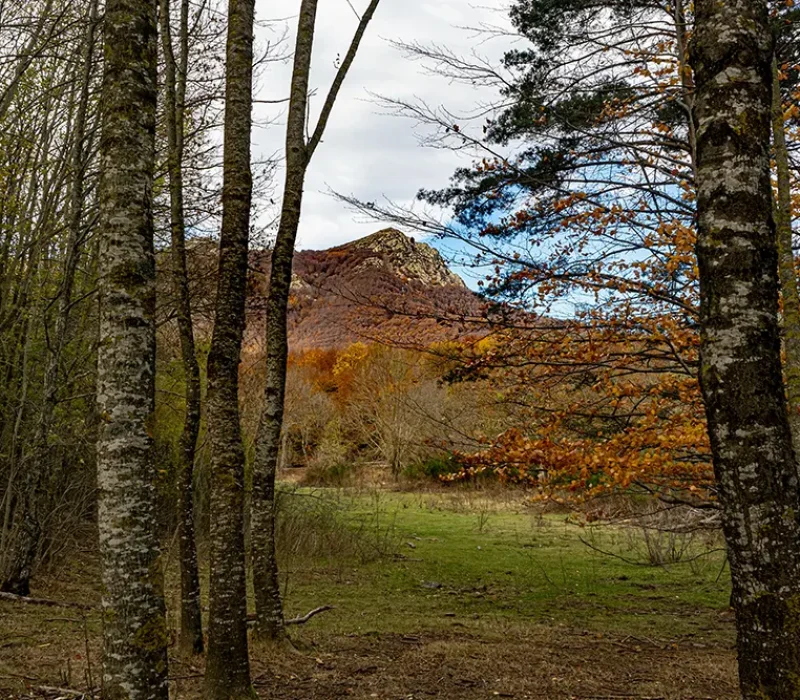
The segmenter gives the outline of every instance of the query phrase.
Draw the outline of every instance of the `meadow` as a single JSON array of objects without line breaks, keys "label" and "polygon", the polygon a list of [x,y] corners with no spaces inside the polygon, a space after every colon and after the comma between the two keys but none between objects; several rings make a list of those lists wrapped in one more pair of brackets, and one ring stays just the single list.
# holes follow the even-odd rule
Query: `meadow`
[{"label": "meadow", "polygon": [[[254,644],[251,651],[255,688],[265,698],[536,698],[737,698],[733,617],[728,608],[729,575],[718,533],[688,531],[680,534],[626,520],[601,525],[536,504],[515,492],[487,492],[464,488],[403,492],[385,490],[312,489],[283,485],[279,536],[286,617],[298,616],[325,604],[334,608],[290,629],[291,642],[277,647]],[[2,697],[61,697],[96,696],[100,680],[99,575],[97,557],[91,550],[76,554],[40,578],[32,596],[91,605],[91,610],[0,601],[0,688]],[[170,663],[173,697],[199,697],[202,675],[199,662],[174,655]],[[173,548],[167,548],[167,596],[175,596],[177,570]]]}]

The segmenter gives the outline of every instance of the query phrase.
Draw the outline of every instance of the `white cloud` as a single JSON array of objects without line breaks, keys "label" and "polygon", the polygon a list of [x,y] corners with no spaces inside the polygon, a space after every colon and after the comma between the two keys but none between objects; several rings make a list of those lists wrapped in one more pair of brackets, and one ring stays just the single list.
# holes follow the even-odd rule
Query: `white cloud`
[{"label": "white cloud", "polygon": [[[380,224],[364,221],[328,194],[331,189],[369,201],[387,197],[399,203],[411,203],[420,187],[437,188],[445,185],[454,168],[465,161],[454,152],[421,147],[412,122],[387,114],[369,95],[374,92],[395,99],[420,99],[432,105],[444,104],[453,110],[467,112],[478,103],[496,98],[493,90],[455,83],[425,71],[423,66],[404,57],[390,42],[395,40],[439,43],[460,54],[469,54],[481,40],[463,27],[506,23],[505,0],[484,0],[485,6],[475,6],[464,0],[437,0],[433,2],[382,0],[335,108],[324,139],[310,167],[298,241],[298,248],[323,249],[373,232]],[[344,54],[358,20],[346,0],[321,0],[310,84],[317,91],[311,102],[312,123],[335,72],[335,59]],[[274,119],[274,125],[255,128],[255,157],[283,151],[285,109],[257,105],[257,120]],[[256,99],[280,99],[288,94],[291,65],[268,66],[259,81]],[[258,19],[289,18],[287,48],[293,47],[299,0],[273,0],[257,6]],[[481,53],[497,59],[506,47],[501,40],[477,46]],[[277,23],[274,29],[260,28],[256,36],[262,45],[282,32]],[[350,0],[360,13],[367,0]]]}]

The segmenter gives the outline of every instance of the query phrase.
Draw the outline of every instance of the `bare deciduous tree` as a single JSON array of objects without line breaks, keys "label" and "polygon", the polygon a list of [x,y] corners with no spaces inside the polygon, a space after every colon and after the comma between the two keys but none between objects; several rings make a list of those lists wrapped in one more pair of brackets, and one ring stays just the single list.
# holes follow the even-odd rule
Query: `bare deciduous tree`
[{"label": "bare deciduous tree", "polygon": [[252,190],[251,145],[254,0],[229,0],[226,70],[226,97],[223,170],[223,213],[219,252],[215,321],[208,365],[207,420],[212,452],[211,477],[210,597],[205,695],[210,699],[225,700],[252,696],[247,643],[244,523],[244,452],[241,435],[238,388],[238,376],[244,326]]},{"label": "bare deciduous tree", "polygon": [[283,419],[288,350],[287,329],[287,308],[291,283],[294,250],[301,212],[306,173],[314,153],[321,141],[340,90],[356,56],[362,39],[380,1],[371,0],[363,15],[324,102],[316,127],[307,140],[305,131],[308,117],[308,91],[318,0],[303,0],[300,10],[294,60],[286,140],[286,176],[279,228],[271,259],[271,269],[267,303],[266,352],[266,383],[263,412],[258,434],[253,480],[252,529],[252,559],[258,635],[273,640],[283,635],[283,616],[278,581],[274,539],[275,507],[275,478],[280,448]]},{"label": "bare deciduous tree", "polygon": [[[56,411],[67,397],[74,375],[67,370],[70,347],[93,346],[94,321],[85,326],[86,287],[79,269],[93,225],[94,181],[88,174],[97,122],[92,96],[98,71],[95,53],[98,3],[91,0],[68,16],[63,8],[47,2],[36,27],[46,20],[54,24],[48,35],[59,35],[61,43],[47,60],[30,55],[25,81],[7,92],[3,142],[11,149],[4,154],[3,203],[0,212],[4,277],[0,297],[0,360],[5,366],[5,390],[0,401],[0,432],[8,437],[3,479],[3,520],[0,547],[0,589],[26,594],[36,565],[59,537],[50,525],[55,511],[73,499],[76,511],[82,511],[83,497],[76,488],[64,502],[60,488],[70,489],[81,482],[80,474],[60,466],[65,454],[68,410]],[[77,51],[80,69],[75,76],[68,52]],[[43,89],[55,81],[57,89]],[[10,410],[18,398],[12,421]],[[26,144],[39,144],[32,152]],[[15,347],[22,351],[18,362]],[[67,529],[62,519],[59,530]]]},{"label": "bare deciduous tree", "polygon": [[181,0],[179,15],[179,51],[177,59],[172,44],[170,0],[161,0],[161,35],[165,66],[165,79],[164,83],[170,201],[170,222],[173,283],[177,308],[177,318],[185,385],[186,406],[184,424],[176,456],[176,469],[178,474],[179,528],[181,578],[181,624],[180,643],[185,652],[202,653],[203,645],[199,577],[195,539],[193,493],[193,471],[196,445],[200,427],[201,405],[200,371],[196,356],[187,264],[184,207],[183,159],[184,155],[187,78],[189,54],[189,0]]}]

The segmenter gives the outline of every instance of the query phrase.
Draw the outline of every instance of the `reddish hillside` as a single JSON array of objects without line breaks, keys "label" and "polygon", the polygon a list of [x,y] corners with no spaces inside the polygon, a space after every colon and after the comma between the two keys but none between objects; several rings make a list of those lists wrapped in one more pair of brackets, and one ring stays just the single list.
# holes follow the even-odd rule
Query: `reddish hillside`
[{"label": "reddish hillside", "polygon": [[[289,317],[290,343],[294,349],[339,347],[357,341],[376,341],[407,345],[424,345],[477,333],[476,321],[482,314],[482,303],[447,266],[437,251],[426,244],[417,242],[394,229],[385,229],[365,238],[326,251],[301,251],[296,254]],[[263,328],[263,304],[269,273],[269,251],[253,252],[248,335],[254,340]]]}]

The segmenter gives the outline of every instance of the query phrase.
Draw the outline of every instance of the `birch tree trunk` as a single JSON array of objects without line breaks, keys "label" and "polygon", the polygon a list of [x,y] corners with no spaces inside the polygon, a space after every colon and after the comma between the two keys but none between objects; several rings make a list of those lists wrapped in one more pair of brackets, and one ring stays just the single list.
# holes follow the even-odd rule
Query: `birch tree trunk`
[{"label": "birch tree trunk", "polygon": [[100,343],[98,355],[98,409],[101,421],[97,457],[99,498],[98,515],[103,572],[104,654],[103,683],[105,697],[142,700],[167,699],[167,640],[159,547],[155,531],[156,499],[153,442],[155,351],[155,270],[153,246],[152,192],[155,163],[154,144],[157,99],[156,0],[107,0],[105,15],[105,68],[102,104],[104,115],[101,140],[100,229]]},{"label": "birch tree trunk", "polygon": [[292,78],[286,140],[286,175],[279,228],[271,258],[271,268],[266,310],[266,383],[263,409],[257,439],[253,478],[251,529],[252,565],[256,607],[256,634],[263,639],[279,639],[284,633],[283,614],[275,552],[275,478],[280,449],[284,410],[288,351],[287,316],[295,243],[300,220],[305,179],[310,161],[323,136],[337,97],[357,53],[362,39],[380,1],[372,0],[362,16],[348,50],[338,70],[324,103],[315,129],[307,143],[305,133],[308,108],[308,89],[318,0],[302,0],[299,17]]},{"label": "birch tree trunk", "polygon": [[208,699],[218,700],[252,697],[247,643],[244,523],[244,451],[241,436],[238,396],[238,373],[244,326],[252,181],[250,157],[254,0],[229,0],[228,22],[223,180],[223,215],[220,242],[215,321],[208,363],[207,419],[212,453],[211,467],[210,600],[205,694]]},{"label": "birch tree trunk", "polygon": [[772,78],[772,39],[765,0],[697,0],[693,57],[697,89],[695,108],[698,146],[698,256],[701,290],[701,377],[733,582],[732,600],[737,619],[740,684],[744,699],[799,698],[800,690],[800,493],[783,388],[778,319],[778,264],[770,176],[770,137]]},{"label": "birch tree trunk", "polygon": [[165,115],[167,136],[172,267],[172,280],[176,297],[177,319],[181,348],[185,387],[186,408],[183,428],[178,447],[175,466],[178,474],[179,534],[181,581],[180,646],[185,653],[203,653],[203,643],[199,578],[194,523],[193,486],[193,473],[196,445],[199,432],[201,412],[201,394],[199,366],[196,355],[190,299],[185,237],[185,221],[183,192],[184,123],[188,60],[188,26],[189,0],[181,0],[180,9],[179,40],[180,53],[177,60],[172,46],[170,0],[161,0],[161,35],[165,66]]},{"label": "birch tree trunk", "polygon": [[777,200],[775,204],[775,215],[779,261],[779,275],[783,307],[783,336],[786,359],[784,370],[789,419],[796,458],[800,455],[800,296],[792,246],[792,213],[790,171],[780,79],[777,57],[773,54],[772,65],[772,124],[774,155],[777,174]]}]

